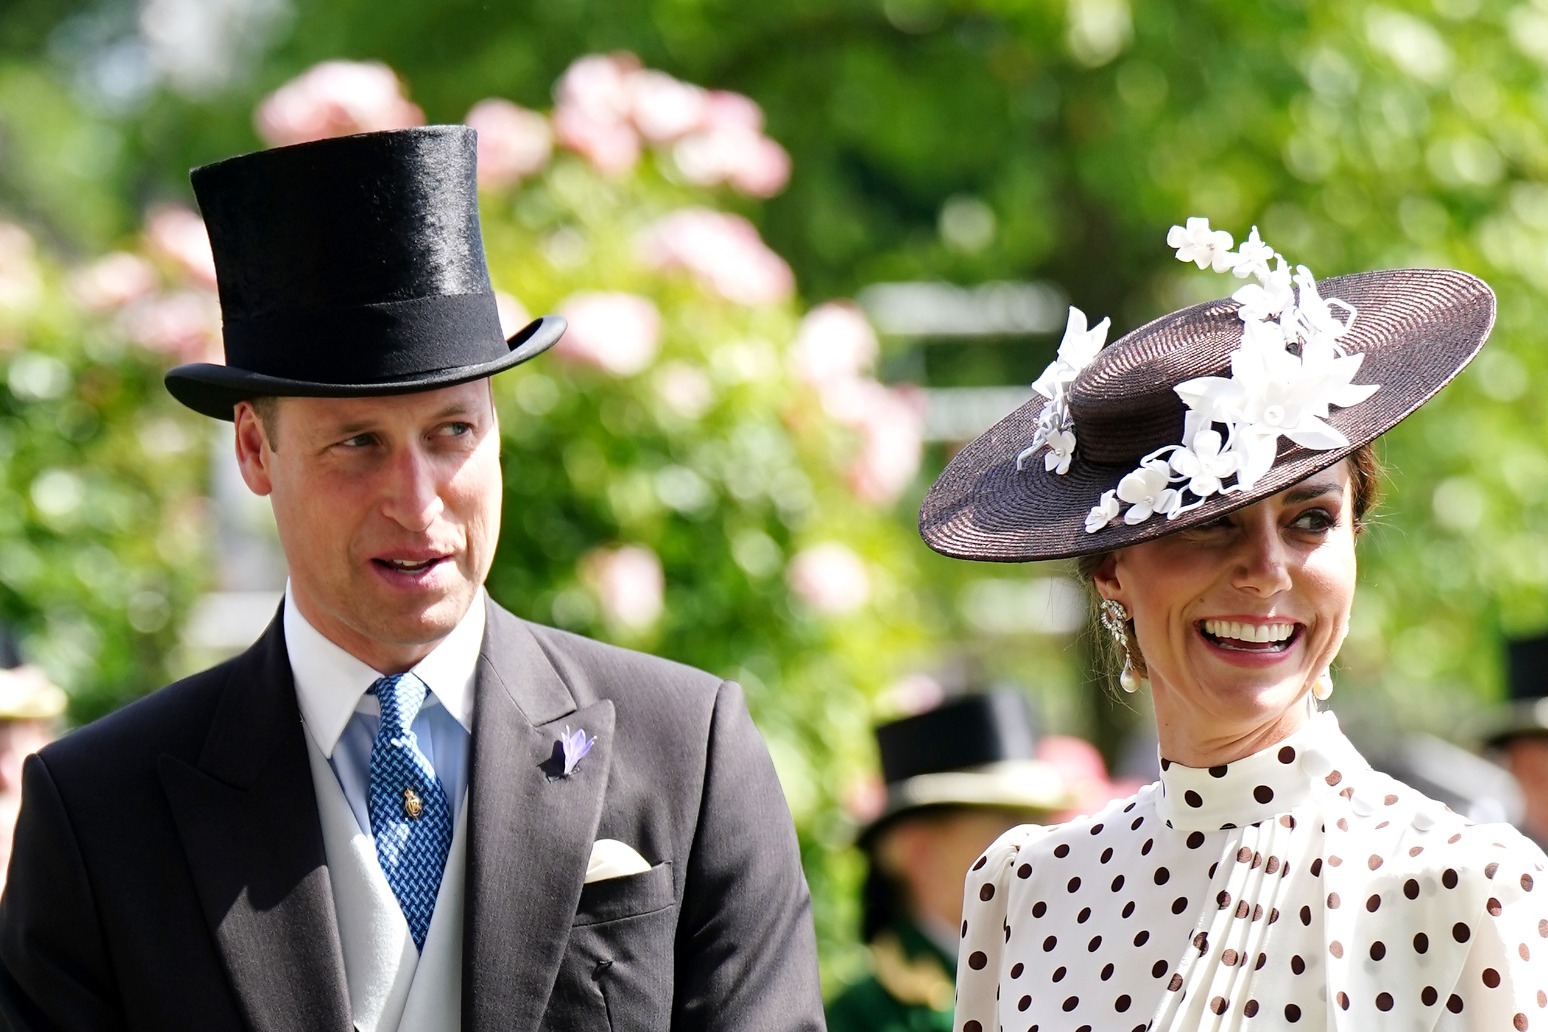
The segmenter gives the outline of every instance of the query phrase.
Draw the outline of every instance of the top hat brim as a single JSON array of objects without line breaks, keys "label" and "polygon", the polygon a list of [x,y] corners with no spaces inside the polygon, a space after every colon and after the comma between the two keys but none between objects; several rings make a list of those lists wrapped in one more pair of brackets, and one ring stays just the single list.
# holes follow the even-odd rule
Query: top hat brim
[{"label": "top hat brim", "polygon": [[1030,818],[1061,813],[1074,804],[1076,799],[1057,768],[1042,760],[1005,760],[970,770],[941,771],[913,776],[888,786],[886,803],[882,811],[859,831],[856,842],[864,847],[886,828],[905,816],[939,808],[1001,810],[1020,813]]},{"label": "top hat brim", "polygon": [[177,366],[165,373],[166,388],[179,402],[205,415],[231,422],[237,403],[259,397],[363,397],[405,394],[434,390],[488,377],[532,359],[557,343],[567,327],[564,318],[550,315],[534,320],[507,340],[508,353],[490,361],[417,373],[408,377],[349,383],[319,382],[279,377],[214,363],[194,363]]},{"label": "top hat brim", "polygon": [[[1181,531],[1273,495],[1329,467],[1387,431],[1430,399],[1474,357],[1494,324],[1494,295],[1480,279],[1459,271],[1414,269],[1367,272],[1318,281],[1319,294],[1353,304],[1358,314],[1342,343],[1350,353],[1364,354],[1356,382],[1380,385],[1374,395],[1359,404],[1332,410],[1326,421],[1349,439],[1348,447],[1312,451],[1282,439],[1275,463],[1250,489],[1214,495],[1174,520],[1158,514],[1131,526],[1120,519],[1091,534],[1084,525],[1093,506],[1138,464],[1137,458],[1100,463],[1083,454],[1081,420],[1076,416],[1077,447],[1066,475],[1046,471],[1041,453],[1017,468],[1017,456],[1032,442],[1045,401],[1037,395],[961,450],[937,479],[921,505],[919,533],[932,549],[950,557],[987,561],[1018,562],[1064,558],[1109,551]],[[1242,339],[1236,302],[1227,299],[1196,305],[1153,321],[1104,349],[1071,386],[1121,414],[1125,401],[1161,381],[1169,388],[1192,377],[1229,375],[1229,358]],[[1158,438],[1154,426],[1135,426],[1136,443],[1150,431],[1150,444],[1134,449],[1138,457],[1162,445],[1181,443],[1182,409],[1178,400],[1175,419]]]},{"label": "top hat brim", "polygon": [[1548,697],[1532,700],[1518,700],[1503,707],[1502,713],[1494,717],[1489,723],[1481,737],[1485,747],[1497,748],[1503,746],[1514,738],[1548,736]]}]

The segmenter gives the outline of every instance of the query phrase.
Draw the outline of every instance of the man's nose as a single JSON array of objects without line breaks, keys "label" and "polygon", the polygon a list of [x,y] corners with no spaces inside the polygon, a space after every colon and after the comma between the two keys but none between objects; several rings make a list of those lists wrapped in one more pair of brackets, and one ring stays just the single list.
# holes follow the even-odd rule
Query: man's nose
[{"label": "man's nose", "polygon": [[422,532],[431,526],[444,509],[437,472],[433,461],[418,447],[410,446],[404,448],[394,459],[384,492],[383,511],[391,519],[410,531]]}]

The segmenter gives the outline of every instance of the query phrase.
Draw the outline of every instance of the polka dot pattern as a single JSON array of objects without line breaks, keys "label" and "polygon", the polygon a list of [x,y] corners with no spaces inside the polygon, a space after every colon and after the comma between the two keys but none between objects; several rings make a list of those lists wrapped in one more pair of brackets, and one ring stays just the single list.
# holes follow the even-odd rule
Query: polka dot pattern
[{"label": "polka dot pattern", "polygon": [[1288,739],[1229,764],[1201,770],[1163,759],[1161,780],[1098,814],[1050,829],[1026,825],[1002,836],[968,874],[955,1032],[983,1029],[1253,1030],[1394,1028],[1435,1030],[1548,1028],[1548,888],[1543,851],[1503,825],[1475,825],[1368,766],[1342,734],[1332,714],[1322,714]]}]

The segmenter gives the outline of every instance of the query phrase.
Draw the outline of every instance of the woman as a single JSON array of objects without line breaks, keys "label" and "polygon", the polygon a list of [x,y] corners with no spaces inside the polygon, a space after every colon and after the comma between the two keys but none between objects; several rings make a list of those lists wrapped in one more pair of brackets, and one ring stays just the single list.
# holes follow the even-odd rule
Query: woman
[{"label": "woman", "polygon": [[1106,322],[1090,331],[1076,309],[1057,359],[1034,385],[1039,396],[960,452],[937,482],[922,507],[921,532],[933,549],[958,557],[1012,562],[1080,556],[1124,663],[1122,686],[1152,692],[1162,759],[1160,781],[1094,815],[1051,829],[1027,826],[1005,834],[970,868],[966,888],[955,1027],[963,1032],[1242,1029],[1548,1029],[1548,858],[1510,827],[1475,826],[1368,765],[1317,703],[1333,690],[1329,670],[1346,633],[1355,584],[1355,540],[1376,488],[1369,443],[1429,399],[1473,357],[1493,324],[1493,294],[1466,274],[1428,269],[1367,273],[1317,282],[1303,266],[1294,272],[1253,233],[1241,248],[1197,218],[1168,237],[1180,258],[1249,280],[1230,300],[1191,307],[1153,322],[1103,350]]}]

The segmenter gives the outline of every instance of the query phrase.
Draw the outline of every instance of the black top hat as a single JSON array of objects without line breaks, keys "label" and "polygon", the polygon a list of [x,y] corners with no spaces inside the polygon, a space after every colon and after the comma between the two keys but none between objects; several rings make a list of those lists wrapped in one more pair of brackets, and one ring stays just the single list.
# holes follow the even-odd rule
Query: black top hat
[{"label": "black top hat", "polygon": [[476,132],[465,126],[433,126],[328,139],[239,156],[195,169],[191,176],[213,249],[222,311],[226,364],[181,364],[166,374],[167,389],[185,405],[216,418],[231,419],[236,402],[260,396],[344,397],[418,392],[482,378],[528,360],[553,345],[565,329],[562,318],[540,317],[508,340],[501,331],[480,233],[476,183]]},{"label": "black top hat", "polygon": [[1506,652],[1509,698],[1502,710],[1492,721],[1485,737],[1486,745],[1499,746],[1515,736],[1548,735],[1548,633],[1537,637],[1508,640]]},{"label": "black top hat", "polygon": [[1362,358],[1358,383],[1380,385],[1368,400],[1329,412],[1325,422],[1347,438],[1348,445],[1317,451],[1281,438],[1271,466],[1251,487],[1213,494],[1171,519],[1160,514],[1130,524],[1128,517],[1088,530],[1094,507],[1146,458],[1183,439],[1186,408],[1175,389],[1186,380],[1232,376],[1232,356],[1243,345],[1244,333],[1237,300],[1223,299],[1189,307],[1152,321],[1101,350],[1068,386],[1068,408],[1078,442],[1064,474],[1049,470],[1040,454],[1022,463],[1048,402],[1037,395],[957,453],[924,498],[919,517],[920,534],[932,549],[951,557],[1004,562],[1052,559],[1109,551],[1183,530],[1277,493],[1330,466],[1388,430],[1431,398],[1471,360],[1487,337],[1494,320],[1494,295],[1483,281],[1460,271],[1409,269],[1358,273],[1317,281],[1318,296],[1352,305],[1359,313],[1339,345]]},{"label": "black top hat", "polygon": [[860,833],[863,845],[885,826],[909,811],[946,806],[990,807],[1048,813],[1060,811],[1072,803],[1072,794],[1056,767],[1035,758],[1038,738],[1027,697],[1010,689],[954,698],[936,708],[877,726],[875,731],[888,798],[882,813]]}]

